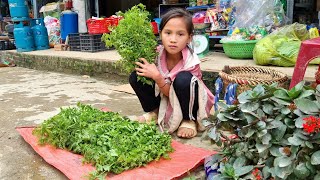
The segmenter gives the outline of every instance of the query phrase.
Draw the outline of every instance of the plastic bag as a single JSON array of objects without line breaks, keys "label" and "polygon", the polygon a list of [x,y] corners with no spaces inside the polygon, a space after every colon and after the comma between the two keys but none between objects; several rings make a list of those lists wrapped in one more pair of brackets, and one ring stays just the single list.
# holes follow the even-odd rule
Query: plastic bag
[{"label": "plastic bag", "polygon": [[50,16],[46,16],[44,19],[45,27],[47,28],[49,40],[50,47],[52,47],[56,44],[60,44],[61,39],[60,32],[60,23],[59,19]]},{"label": "plastic bag", "polygon": [[[258,41],[253,51],[253,58],[256,64],[261,65],[272,65],[289,67],[295,65],[300,48],[301,42],[305,40],[310,39],[308,30],[306,29],[306,25],[302,24],[295,23],[290,25],[285,26],[273,32],[264,38]],[[320,60],[319,58],[310,62],[310,64],[320,64]]]},{"label": "plastic bag", "polygon": [[287,23],[287,19],[285,15],[281,1],[279,0],[272,1],[268,0],[237,0],[233,2],[233,4],[236,8],[235,15],[235,22],[233,26],[234,27],[242,28],[246,28],[254,26],[266,27],[270,32],[277,27],[283,26]]}]

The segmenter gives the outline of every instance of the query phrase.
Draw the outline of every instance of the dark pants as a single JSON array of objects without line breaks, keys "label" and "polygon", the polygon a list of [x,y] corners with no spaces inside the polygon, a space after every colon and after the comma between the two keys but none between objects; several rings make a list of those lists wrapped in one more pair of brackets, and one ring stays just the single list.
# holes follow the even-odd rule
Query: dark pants
[{"label": "dark pants", "polygon": [[[138,97],[144,111],[146,112],[150,112],[154,110],[160,106],[160,95],[156,97],[155,94],[154,85],[152,86],[137,81],[137,76],[136,72],[132,72],[129,78],[129,82]],[[185,71],[181,71],[183,72],[178,73],[173,83],[173,86],[180,104],[184,120],[190,120],[189,113],[190,91],[190,85],[191,79],[193,75],[189,72]],[[193,117],[196,118],[197,116],[197,111],[199,107],[198,102],[198,85],[196,82],[195,90],[194,94],[195,94],[193,110],[192,111]]]}]

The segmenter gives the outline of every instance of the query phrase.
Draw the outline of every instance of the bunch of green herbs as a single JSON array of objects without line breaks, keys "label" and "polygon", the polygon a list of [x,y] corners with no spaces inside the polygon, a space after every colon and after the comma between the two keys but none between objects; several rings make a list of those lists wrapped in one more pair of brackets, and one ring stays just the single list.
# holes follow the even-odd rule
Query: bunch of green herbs
[{"label": "bunch of green herbs", "polygon": [[145,165],[154,160],[158,160],[162,157],[169,158],[168,152],[174,152],[171,143],[171,137],[169,134],[160,132],[154,123],[149,125],[132,121],[116,112],[103,112],[89,105],[85,105],[78,103],[78,107],[61,108],[61,112],[55,116],[45,121],[38,127],[34,129],[33,134],[37,136],[40,144],[50,144],[58,148],[66,149],[84,156],[84,163],[91,163],[96,166],[96,171],[89,176],[94,179],[100,176],[104,178],[107,172],[118,174],[126,170]]},{"label": "bunch of green herbs", "polygon": [[[135,70],[135,62],[140,61],[138,58],[145,58],[149,63],[153,63],[157,55],[156,49],[157,43],[156,37],[153,32],[153,29],[150,22],[148,18],[150,15],[146,8],[143,4],[138,4],[130,9],[124,13],[119,11],[118,15],[122,16],[123,18],[116,27],[112,28],[111,34],[103,34],[102,39],[105,43],[108,48],[114,46],[119,54],[121,55],[122,59],[116,63],[126,72],[130,73]],[[138,81],[151,85],[154,84],[152,80],[144,77],[138,76]]]}]

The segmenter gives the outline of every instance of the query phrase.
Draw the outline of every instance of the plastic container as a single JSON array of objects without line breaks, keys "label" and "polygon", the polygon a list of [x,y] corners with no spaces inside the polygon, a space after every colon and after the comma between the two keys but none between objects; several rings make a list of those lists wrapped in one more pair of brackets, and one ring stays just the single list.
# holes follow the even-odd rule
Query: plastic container
[{"label": "plastic container", "polygon": [[29,16],[28,5],[27,0],[10,0],[8,1],[9,5],[10,14],[12,21],[24,21],[29,20]]},{"label": "plastic container", "polygon": [[159,31],[160,29],[161,18],[154,18],[154,20],[157,24],[158,28]]},{"label": "plastic container", "polygon": [[36,50],[40,50],[49,49],[49,41],[47,29],[45,26],[43,18],[38,18],[40,19],[33,19],[32,22],[32,28],[31,28],[33,33],[35,44],[35,46]]},{"label": "plastic container", "polygon": [[29,22],[25,21],[20,21],[22,22],[16,23],[14,25],[14,36],[16,48],[18,52],[26,52],[35,50],[35,46],[33,34]]},{"label": "plastic container", "polygon": [[158,34],[159,33],[158,28],[158,26],[156,22],[151,22],[151,25],[153,29],[153,32],[154,34]]},{"label": "plastic container", "polygon": [[109,18],[99,19],[95,19],[89,18],[91,19],[88,19],[86,23],[87,23],[88,30],[89,34],[98,34],[109,33],[109,25],[110,27],[113,23],[113,19]]},{"label": "plastic container", "polygon": [[255,46],[255,45],[258,40],[239,41],[226,41],[220,40],[220,44],[221,42],[223,44],[223,48],[226,55],[231,58],[238,59],[249,59],[253,58],[253,50]]},{"label": "plastic container", "polygon": [[62,12],[60,18],[60,22],[61,38],[63,42],[65,41],[68,34],[71,33],[78,33],[78,14],[75,12],[70,10],[66,10]]},{"label": "plastic container", "polygon": [[84,52],[95,52],[102,51],[106,50],[105,43],[101,41],[102,34],[80,34],[80,41],[81,51]]},{"label": "plastic container", "polygon": [[70,47],[70,51],[81,51],[80,40],[80,34],[78,33],[70,33],[68,36],[69,39],[68,44]]}]

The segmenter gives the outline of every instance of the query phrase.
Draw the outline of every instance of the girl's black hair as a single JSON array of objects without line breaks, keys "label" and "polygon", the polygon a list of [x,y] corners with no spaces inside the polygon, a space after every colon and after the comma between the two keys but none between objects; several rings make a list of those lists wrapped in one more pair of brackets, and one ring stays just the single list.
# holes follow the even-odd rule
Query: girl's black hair
[{"label": "girl's black hair", "polygon": [[164,27],[170,19],[180,17],[184,18],[187,27],[187,31],[189,34],[193,34],[194,28],[192,21],[192,16],[189,12],[182,8],[172,8],[162,16],[162,18],[161,22],[159,26],[159,30],[162,31]]}]

